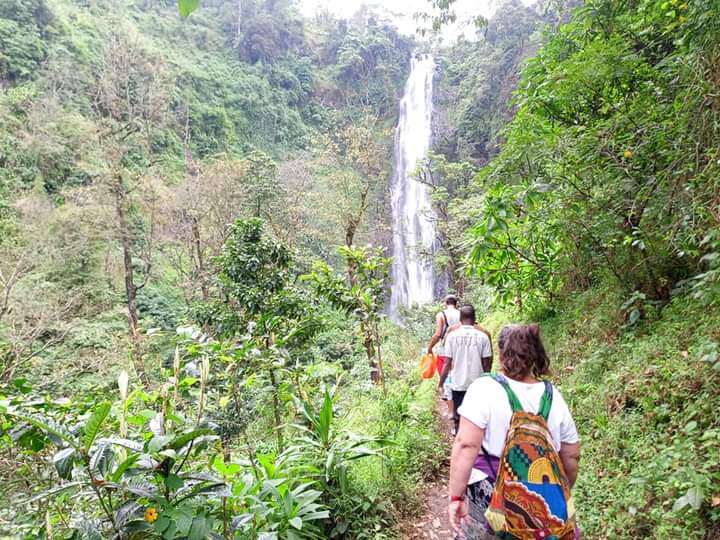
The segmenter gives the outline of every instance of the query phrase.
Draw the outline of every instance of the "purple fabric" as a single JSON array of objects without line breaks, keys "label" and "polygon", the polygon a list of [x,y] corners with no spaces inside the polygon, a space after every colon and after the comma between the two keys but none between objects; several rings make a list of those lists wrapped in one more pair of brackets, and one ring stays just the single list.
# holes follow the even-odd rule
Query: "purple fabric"
[{"label": "purple fabric", "polygon": [[477,469],[487,475],[490,482],[494,483],[496,479],[496,475],[500,464],[500,458],[488,454],[482,453],[477,456],[473,466],[473,468]]}]

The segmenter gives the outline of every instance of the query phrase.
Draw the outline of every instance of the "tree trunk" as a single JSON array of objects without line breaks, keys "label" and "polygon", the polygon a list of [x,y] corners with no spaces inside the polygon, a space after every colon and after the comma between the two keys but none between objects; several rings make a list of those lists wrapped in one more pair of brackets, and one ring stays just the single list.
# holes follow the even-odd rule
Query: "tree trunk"
[{"label": "tree trunk", "polygon": [[[203,301],[208,301],[209,297],[209,293],[206,279],[202,248],[200,229],[200,222],[197,215],[193,215],[188,218],[188,214],[193,212],[187,212],[183,210],[183,220],[189,221],[191,237],[189,241],[189,256],[194,267],[194,271],[200,283]],[[185,132],[183,144],[186,167],[192,185],[198,185],[199,179],[200,169],[194,160],[189,142],[190,138],[190,122],[189,109],[186,105],[185,112]]]},{"label": "tree trunk", "polygon": [[368,322],[361,322],[361,329],[363,336],[363,343],[371,370],[371,380],[374,384],[380,382],[380,369],[377,360],[375,348],[375,339],[372,327]]},{"label": "tree trunk", "polygon": [[[357,228],[357,222],[351,217],[345,228],[345,245],[348,249],[352,249],[355,235]],[[356,268],[356,264],[352,257],[346,257],[346,269],[351,286],[357,285]]]},{"label": "tree trunk", "polygon": [[378,374],[382,387],[383,394],[387,396],[387,391],[385,383],[385,378],[383,362],[381,349],[382,343],[379,326],[376,320],[373,325],[375,348],[377,363],[378,370]]},{"label": "tree trunk", "polygon": [[132,264],[132,243],[131,234],[126,212],[127,194],[121,177],[118,173],[115,180],[114,188],[116,214],[123,254],[124,276],[128,317],[129,334],[131,342],[131,355],[134,367],[143,384],[147,386],[149,381],[145,369],[142,354],[141,336],[139,330],[139,321],[137,303],[137,294],[138,288],[134,281],[134,272]]},{"label": "tree trunk", "polygon": [[278,444],[279,453],[283,451],[284,447],[281,425],[282,426],[280,413],[279,388],[274,371],[270,370],[269,373],[271,382],[273,389],[273,411],[275,423],[275,427]]},{"label": "tree trunk", "polygon": [[357,223],[354,218],[350,218],[346,224],[345,233],[345,245],[349,248],[353,246],[355,233],[357,228]]},{"label": "tree trunk", "polygon": [[[349,217],[345,226],[345,244],[347,248],[352,248],[354,244],[354,238],[361,223],[368,206],[368,197],[370,190],[370,180],[368,180],[364,186],[360,196],[360,205],[356,216]],[[354,261],[348,260],[347,269],[351,284],[356,286],[355,265]]]},{"label": "tree trunk", "polygon": [[201,244],[201,240],[199,224],[197,217],[193,216],[191,219],[191,230],[193,241],[193,245],[195,252],[195,261],[197,274],[199,279],[202,293],[203,301],[207,302],[209,299],[209,292],[207,282]]}]

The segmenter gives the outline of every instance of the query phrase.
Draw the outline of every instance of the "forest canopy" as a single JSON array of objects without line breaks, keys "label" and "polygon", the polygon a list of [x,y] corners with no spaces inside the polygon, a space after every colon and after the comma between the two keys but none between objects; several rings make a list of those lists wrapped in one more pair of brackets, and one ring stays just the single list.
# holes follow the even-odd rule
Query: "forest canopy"
[{"label": "forest canopy", "polygon": [[561,389],[579,429],[584,456],[573,494],[586,538],[715,539],[720,529],[719,423],[715,409],[720,371],[720,155],[720,12],[714,2],[673,0],[589,0],[560,3],[505,1],[486,19],[473,12],[471,30],[451,43],[442,39],[442,26],[458,19],[454,0],[418,3],[424,34],[405,36],[384,9],[367,6],[345,20],[324,9],[306,17],[293,0],[4,0],[0,5],[0,450],[0,539],[393,539],[436,530],[435,517],[422,515],[427,501],[446,499],[447,437],[437,413],[437,381],[419,378],[418,355],[433,333],[439,305],[409,306],[388,317],[396,220],[399,117],[408,111],[407,80],[418,58],[433,58],[434,70],[423,84],[433,92],[430,151],[417,163],[402,164],[433,204],[411,218],[434,228],[432,243],[405,247],[434,271],[436,299],[451,291],[470,304],[493,337],[508,322],[539,322],[552,364],[550,379]]}]

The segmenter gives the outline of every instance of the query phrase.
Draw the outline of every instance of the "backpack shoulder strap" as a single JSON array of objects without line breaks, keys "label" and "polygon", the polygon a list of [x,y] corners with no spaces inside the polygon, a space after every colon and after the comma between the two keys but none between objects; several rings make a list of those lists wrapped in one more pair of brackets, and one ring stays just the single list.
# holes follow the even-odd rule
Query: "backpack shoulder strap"
[{"label": "backpack shoulder strap", "polygon": [[444,310],[441,313],[443,317],[444,321],[444,328],[442,334],[441,339],[444,339],[449,329],[449,324],[447,316]]},{"label": "backpack shoulder strap", "polygon": [[544,379],[545,390],[540,403],[540,409],[538,415],[543,417],[547,423],[549,416],[552,405],[553,397],[553,388],[552,384],[548,381]]},{"label": "backpack shoulder strap", "polygon": [[508,397],[511,408],[513,412],[523,412],[523,408],[517,396],[511,388],[507,380],[504,376],[498,374],[493,377],[504,389]]},{"label": "backpack shoulder strap", "polygon": [[[543,380],[545,388],[541,401],[539,410],[537,414],[542,417],[547,423],[549,416],[553,399],[553,389],[552,385],[548,380]],[[500,375],[495,375],[494,377],[497,382],[501,384],[507,393],[511,408],[513,412],[522,412],[523,409],[517,396],[512,389],[504,376]]]}]

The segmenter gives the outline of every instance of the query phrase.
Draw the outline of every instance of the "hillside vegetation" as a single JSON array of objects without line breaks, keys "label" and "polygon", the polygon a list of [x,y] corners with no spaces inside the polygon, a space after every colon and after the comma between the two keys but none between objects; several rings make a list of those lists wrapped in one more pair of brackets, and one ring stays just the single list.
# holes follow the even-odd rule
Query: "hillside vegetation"
[{"label": "hillside vegetation", "polygon": [[[8,32],[2,35],[0,118],[3,133],[0,151],[0,196],[2,215],[4,353],[0,365],[4,381],[49,353],[46,369],[87,370],[88,363],[77,358],[103,349],[110,358],[86,371],[100,373],[123,357],[124,312],[130,310],[132,334],[152,328],[173,329],[183,321],[194,302],[211,297],[212,262],[226,238],[228,225],[238,216],[262,216],[279,238],[300,251],[306,269],[315,255],[339,262],[334,247],[357,239],[382,241],[385,219],[384,177],[389,169],[389,128],[408,64],[411,43],[386,24],[367,16],[349,24],[330,18],[304,22],[288,4],[243,2],[242,19],[224,2],[207,2],[190,20],[178,17],[175,3],[93,2],[86,6],[63,1],[19,0],[3,4],[0,19]],[[11,29],[19,25],[31,29],[37,41]],[[364,227],[368,216],[380,226],[371,230]],[[44,380],[44,367],[28,372]],[[315,212],[320,205],[337,211]]]},{"label": "hillside vegetation", "polygon": [[[322,13],[305,19],[291,0],[201,0],[189,17],[178,16],[178,0],[4,0],[0,5],[0,449],[0,539],[393,539],[412,528],[427,482],[435,478],[449,452],[435,423],[436,383],[418,379],[417,355],[432,332],[434,305],[407,311],[403,328],[383,314],[389,288],[390,200],[393,125],[413,50],[433,50],[438,63],[435,140],[429,157],[417,166],[417,178],[432,190],[439,244],[433,263],[455,292],[475,305],[494,335],[509,321],[539,321],[551,356],[554,376],[578,423],[584,451],[575,496],[584,538],[711,540],[720,537],[720,423],[716,414],[720,371],[720,12],[714,1],[589,0],[564,4],[507,2],[469,39],[439,47],[402,36],[382,15],[366,8],[347,21]],[[436,27],[452,19],[453,2],[429,2],[438,9]]]},{"label": "hillside vegetation", "polygon": [[414,43],[370,11],[343,22],[326,15],[304,20],[289,1],[204,2],[191,18],[178,17],[176,2],[14,0],[0,5],[0,251],[0,363],[2,434],[0,537],[7,538],[386,538],[415,498],[415,485],[437,462],[431,386],[409,387],[405,382],[415,348],[411,339],[380,320],[388,262],[377,249],[353,246],[387,241],[387,182],[396,109]]},{"label": "hillside vegetation", "polygon": [[[476,112],[468,107],[465,95],[453,102],[455,116],[464,119],[440,155],[430,157],[424,169],[430,178],[443,178],[435,189],[446,230],[464,229],[464,238],[449,243],[441,262],[451,270],[463,265],[467,273],[457,272],[456,287],[489,303],[487,324],[496,329],[509,320],[539,320],[554,353],[555,374],[579,422],[584,451],[577,493],[581,524],[590,538],[716,538],[719,533],[720,462],[715,458],[720,424],[711,409],[718,396],[718,238],[720,191],[718,182],[720,13],[713,2],[588,0],[524,63],[513,99],[496,101],[497,92],[483,93]],[[502,143],[495,156],[486,157],[488,127],[472,132],[462,126],[481,127],[510,109],[514,119],[494,133]],[[457,77],[469,54],[449,54],[446,72]],[[456,45],[459,51],[487,50],[495,38],[489,22],[487,43]],[[523,26],[515,25],[515,43],[522,43]],[[483,92],[492,83],[473,86]]]}]

